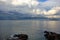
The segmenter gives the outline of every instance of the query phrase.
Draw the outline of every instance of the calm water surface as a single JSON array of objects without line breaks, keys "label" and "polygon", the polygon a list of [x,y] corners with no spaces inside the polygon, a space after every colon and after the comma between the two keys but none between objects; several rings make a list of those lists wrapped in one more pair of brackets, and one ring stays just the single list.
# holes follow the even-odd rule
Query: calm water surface
[{"label": "calm water surface", "polygon": [[58,33],[60,33],[60,21],[47,21],[35,20],[4,20],[6,21],[2,20],[4,21],[0,20],[0,40],[5,40],[8,36],[9,38],[9,35],[17,33],[21,33],[19,34],[23,33],[28,35],[29,36],[29,40],[46,40],[44,37],[44,33],[42,33],[46,30]]}]

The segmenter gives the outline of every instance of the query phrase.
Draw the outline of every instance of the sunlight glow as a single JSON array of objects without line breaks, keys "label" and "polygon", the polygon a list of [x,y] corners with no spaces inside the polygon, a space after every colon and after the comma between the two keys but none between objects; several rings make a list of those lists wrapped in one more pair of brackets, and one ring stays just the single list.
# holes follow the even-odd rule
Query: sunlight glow
[{"label": "sunlight glow", "polygon": [[51,16],[47,16],[45,17],[52,18],[60,18],[60,16],[58,15],[53,15]]},{"label": "sunlight glow", "polygon": [[46,13],[51,14],[53,14],[51,15],[56,14],[56,10],[51,10]]}]

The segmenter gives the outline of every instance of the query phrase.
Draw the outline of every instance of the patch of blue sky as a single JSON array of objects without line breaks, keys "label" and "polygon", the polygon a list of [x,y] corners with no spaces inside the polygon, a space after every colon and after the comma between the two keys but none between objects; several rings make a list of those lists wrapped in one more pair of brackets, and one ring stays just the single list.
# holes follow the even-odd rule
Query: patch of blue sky
[{"label": "patch of blue sky", "polygon": [[44,2],[48,0],[46,0],[37,0],[40,2]]}]

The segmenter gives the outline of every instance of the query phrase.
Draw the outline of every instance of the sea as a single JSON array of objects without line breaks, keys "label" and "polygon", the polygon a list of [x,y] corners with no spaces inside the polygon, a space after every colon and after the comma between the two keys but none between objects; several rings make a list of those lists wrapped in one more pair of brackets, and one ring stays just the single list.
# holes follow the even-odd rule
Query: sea
[{"label": "sea", "polygon": [[60,21],[54,20],[0,20],[0,40],[7,40],[7,38],[11,35],[16,33],[19,34],[27,34],[28,36],[28,40],[46,40],[46,38],[44,36],[44,31],[56,32],[56,33],[60,34]]}]

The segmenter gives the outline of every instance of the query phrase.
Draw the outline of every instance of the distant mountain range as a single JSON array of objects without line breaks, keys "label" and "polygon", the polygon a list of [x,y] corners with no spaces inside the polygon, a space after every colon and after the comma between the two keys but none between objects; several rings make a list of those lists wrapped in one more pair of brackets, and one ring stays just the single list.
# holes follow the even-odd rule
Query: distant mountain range
[{"label": "distant mountain range", "polygon": [[15,20],[28,19],[42,19],[55,20],[59,20],[60,18],[50,18],[40,15],[35,15],[35,16],[31,14],[25,13],[21,13],[14,11],[10,11],[6,12],[4,11],[0,11],[0,20]]}]

